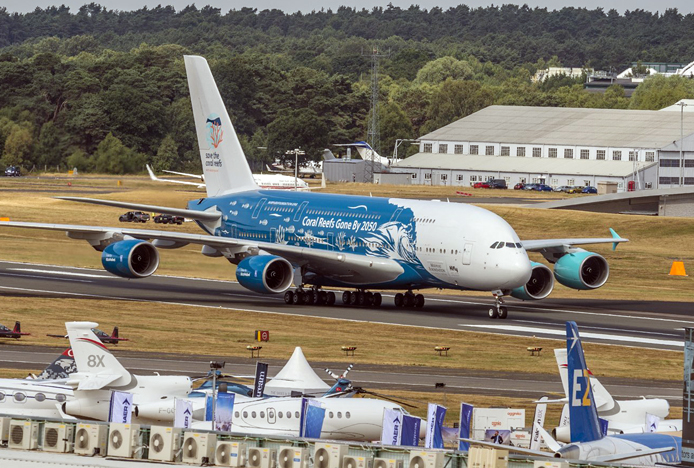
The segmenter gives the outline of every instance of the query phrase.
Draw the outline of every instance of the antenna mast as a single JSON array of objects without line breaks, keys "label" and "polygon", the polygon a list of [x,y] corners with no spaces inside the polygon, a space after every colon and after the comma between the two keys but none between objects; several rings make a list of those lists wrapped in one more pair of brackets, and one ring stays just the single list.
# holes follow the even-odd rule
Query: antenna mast
[{"label": "antenna mast", "polygon": [[379,153],[380,145],[379,99],[378,75],[379,63],[379,59],[383,57],[388,57],[390,54],[379,53],[378,48],[374,47],[371,54],[364,54],[362,51],[362,55],[371,57],[371,118],[370,117],[367,133],[367,142],[373,150],[367,150],[365,154],[367,158],[365,161],[364,180],[365,183],[374,183],[374,152]]}]

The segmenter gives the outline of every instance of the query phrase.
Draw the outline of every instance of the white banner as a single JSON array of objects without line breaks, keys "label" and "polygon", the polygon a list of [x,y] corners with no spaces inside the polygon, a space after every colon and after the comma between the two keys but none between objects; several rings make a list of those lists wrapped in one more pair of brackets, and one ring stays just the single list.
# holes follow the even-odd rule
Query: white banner
[{"label": "white banner", "polygon": [[443,438],[442,434],[443,422],[447,410],[445,407],[435,404],[429,403],[428,406],[426,435],[425,440],[425,448],[443,448]]},{"label": "white banner", "polygon": [[[540,450],[541,440],[541,436],[538,427],[543,427],[545,419],[547,404],[545,403],[537,403],[535,413],[533,420],[533,426],[531,435],[531,439],[529,448],[532,450]],[[538,401],[543,402],[548,400],[548,397],[543,397]]]},{"label": "white banner", "polygon": [[111,395],[109,422],[130,424],[132,415],[132,405],[133,397],[131,393],[125,392],[113,391]]},{"label": "white banner", "polygon": [[570,422],[569,411],[569,407],[566,403],[563,407],[560,419],[560,423],[559,426],[569,426]]},{"label": "white banner", "polygon": [[657,415],[649,414],[651,413],[646,413],[646,432],[657,432],[659,424],[660,419]]},{"label": "white banner", "polygon": [[193,412],[193,405],[189,400],[185,400],[176,398],[174,401],[174,407],[175,417],[173,427],[187,429],[191,427]]},{"label": "white banner", "polygon": [[389,445],[393,446],[397,445],[401,445],[402,429],[403,416],[401,412],[393,409],[384,409],[381,442],[382,445]]}]

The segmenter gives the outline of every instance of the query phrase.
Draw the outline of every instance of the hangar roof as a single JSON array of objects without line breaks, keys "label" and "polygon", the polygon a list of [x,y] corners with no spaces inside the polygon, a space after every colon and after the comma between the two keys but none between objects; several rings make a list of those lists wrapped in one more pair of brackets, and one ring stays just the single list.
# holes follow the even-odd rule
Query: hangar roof
[{"label": "hangar roof", "polygon": [[[494,105],[486,108],[425,135],[419,140],[448,141],[462,141],[525,144],[552,144],[570,146],[578,145],[625,148],[660,148],[680,138],[680,113],[642,110],[567,108],[517,106],[504,106]],[[684,113],[684,135],[694,134],[694,113]]]},{"label": "hangar roof", "polygon": [[[470,155],[427,153],[418,153],[395,164],[393,168],[416,168],[479,171],[549,174],[564,174],[626,177],[633,173],[635,163],[628,161],[591,160],[553,158],[544,158]],[[654,165],[656,162],[636,162],[638,170]]]}]

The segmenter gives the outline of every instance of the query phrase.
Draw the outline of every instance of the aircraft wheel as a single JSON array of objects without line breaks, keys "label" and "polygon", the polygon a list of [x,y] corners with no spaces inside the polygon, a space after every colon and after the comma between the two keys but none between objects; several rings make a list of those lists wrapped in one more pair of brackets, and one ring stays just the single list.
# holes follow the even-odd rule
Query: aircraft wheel
[{"label": "aircraft wheel", "polygon": [[414,306],[417,308],[421,308],[424,306],[425,300],[424,296],[421,294],[417,294],[414,299]]},{"label": "aircraft wheel", "polygon": [[497,308],[490,308],[488,312],[489,319],[490,318],[494,319],[498,318],[498,313],[496,309]]},{"label": "aircraft wheel", "polygon": [[359,294],[361,294],[357,292],[353,292],[351,295],[350,300],[350,304],[353,306],[357,306],[355,305],[359,304]]},{"label": "aircraft wheel", "polygon": [[284,302],[287,304],[292,304],[293,300],[294,294],[291,290],[289,290],[284,293]]},{"label": "aircraft wheel", "polygon": [[501,319],[506,319],[508,315],[508,310],[505,306],[501,306],[499,309],[498,317]]},{"label": "aircraft wheel", "polygon": [[331,306],[335,304],[336,300],[336,296],[334,292],[329,292],[327,293],[326,304],[329,306]]},{"label": "aircraft wheel", "polygon": [[402,308],[404,304],[404,295],[401,293],[397,293],[394,298],[395,307]]},{"label": "aircraft wheel", "polygon": [[349,305],[351,301],[351,292],[349,291],[344,291],[342,295],[342,301],[344,305]]},{"label": "aircraft wheel", "polygon": [[410,293],[406,293],[404,296],[404,307],[408,308],[413,307],[415,302],[414,299],[414,295]]},{"label": "aircraft wheel", "polygon": [[295,305],[299,305],[303,303],[303,293],[302,295],[301,291],[296,291],[293,295],[292,299],[292,303]]},{"label": "aircraft wheel", "polygon": [[319,291],[318,294],[318,301],[317,303],[322,305],[327,303],[327,299],[328,295],[327,292],[323,291]]},{"label": "aircraft wheel", "polygon": [[365,295],[365,305],[372,307],[374,303],[374,294],[371,292],[366,292]]},{"label": "aircraft wheel", "polygon": [[306,292],[304,293],[303,302],[308,305],[313,305],[314,303],[314,297],[313,292]]},{"label": "aircraft wheel", "polygon": [[358,292],[357,295],[357,304],[360,306],[364,306],[368,305],[368,296],[363,292]]},{"label": "aircraft wheel", "polygon": [[373,297],[373,303],[374,307],[380,307],[382,303],[382,295],[379,293],[375,293]]}]

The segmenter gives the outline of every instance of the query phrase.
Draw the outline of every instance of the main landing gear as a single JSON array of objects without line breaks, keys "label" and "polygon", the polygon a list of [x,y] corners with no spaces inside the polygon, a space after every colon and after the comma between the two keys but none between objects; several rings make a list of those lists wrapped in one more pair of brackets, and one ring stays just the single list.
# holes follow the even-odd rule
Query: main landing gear
[{"label": "main landing gear", "polygon": [[293,291],[291,290],[286,291],[284,295],[284,300],[286,304],[303,305],[301,304],[312,305],[326,305],[331,306],[335,304],[336,296],[334,292],[330,291],[324,291],[319,288],[305,289],[302,286]]},{"label": "main landing gear", "polygon": [[503,301],[502,297],[495,295],[495,302],[496,302],[494,307],[490,308],[488,312],[489,318],[495,319],[497,318],[502,319],[506,319],[508,315],[508,310],[505,306],[501,305]]},{"label": "main landing gear", "polygon": [[382,295],[379,293],[374,293],[362,290],[358,290],[353,292],[347,291],[343,292],[342,297],[342,301],[343,305],[347,306],[370,307],[376,308],[381,306],[382,302]]},{"label": "main landing gear", "polygon": [[396,307],[401,308],[422,308],[425,303],[425,297],[421,294],[415,294],[411,291],[404,293],[397,293],[394,298],[394,302]]}]

